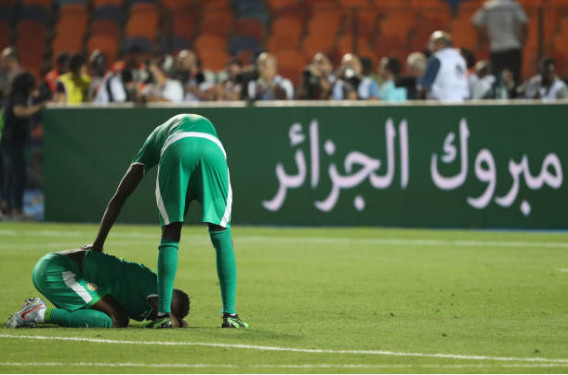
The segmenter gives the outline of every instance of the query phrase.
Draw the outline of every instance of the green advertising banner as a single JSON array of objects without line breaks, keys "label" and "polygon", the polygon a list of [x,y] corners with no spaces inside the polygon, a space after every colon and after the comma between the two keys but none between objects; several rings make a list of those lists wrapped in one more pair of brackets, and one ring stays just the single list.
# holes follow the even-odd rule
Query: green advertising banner
[{"label": "green advertising banner", "polygon": [[[263,225],[338,225],[467,228],[523,228],[568,229],[568,185],[565,180],[568,162],[568,105],[539,104],[535,105],[385,106],[275,106],[203,108],[115,108],[49,109],[45,111],[45,181],[46,221],[97,222],[122,175],[146,137],[153,128],[177,113],[198,113],[211,119],[227,152],[234,194],[233,223]],[[128,203],[121,216],[123,222],[158,223],[154,193],[155,175],[154,171],[148,175]],[[200,208],[191,206],[187,220],[195,223]]]}]

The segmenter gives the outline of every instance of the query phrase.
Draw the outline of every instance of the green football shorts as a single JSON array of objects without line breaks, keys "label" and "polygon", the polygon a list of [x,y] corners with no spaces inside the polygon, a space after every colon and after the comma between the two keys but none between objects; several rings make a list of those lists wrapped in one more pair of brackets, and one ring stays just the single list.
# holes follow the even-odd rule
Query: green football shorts
[{"label": "green football shorts", "polygon": [[69,311],[73,311],[88,307],[94,304],[104,297],[97,290],[97,286],[84,280],[76,263],[69,257],[65,255],[57,253],[49,253],[40,259],[34,268],[32,276],[35,288],[57,307]]},{"label": "green football shorts", "polygon": [[183,222],[185,214],[191,201],[195,200],[203,205],[202,222],[215,224],[226,228],[230,227],[232,199],[232,192],[225,150],[217,138],[209,134],[197,132],[184,132],[175,135],[164,145],[159,163],[156,187],[156,197],[160,218],[160,222],[162,226],[177,222]]}]

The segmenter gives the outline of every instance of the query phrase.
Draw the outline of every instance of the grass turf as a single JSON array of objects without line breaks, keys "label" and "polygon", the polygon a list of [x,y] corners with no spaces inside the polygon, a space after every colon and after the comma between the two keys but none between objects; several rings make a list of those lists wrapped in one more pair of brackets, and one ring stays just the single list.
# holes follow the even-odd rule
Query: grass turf
[{"label": "grass turf", "polygon": [[[191,297],[190,328],[166,331],[143,330],[137,322],[130,328],[119,330],[44,328],[29,330],[0,329],[0,372],[64,372],[115,373],[125,372],[274,373],[457,373],[564,373],[568,371],[568,321],[566,295],[568,275],[561,270],[568,267],[568,233],[443,231],[354,228],[349,229],[325,228],[310,229],[237,227],[233,229],[239,276],[237,306],[240,315],[252,328],[245,330],[220,329],[220,301],[214,255],[206,227],[184,227],[175,287],[187,290]],[[19,308],[25,298],[38,295],[31,282],[31,273],[36,261],[47,252],[73,248],[92,241],[97,228],[91,225],[52,224],[4,224],[0,225],[1,315],[7,317]],[[107,252],[156,268],[159,227],[118,225],[112,231],[106,246]],[[122,342],[84,342],[7,337],[11,335],[118,340]],[[297,348],[301,351],[270,350],[266,348]],[[147,342],[168,342],[178,345],[152,344]],[[452,355],[443,357],[430,356],[437,353]],[[371,351],[375,352],[336,352],[332,351]],[[222,344],[226,346],[207,346],[203,344]]]}]

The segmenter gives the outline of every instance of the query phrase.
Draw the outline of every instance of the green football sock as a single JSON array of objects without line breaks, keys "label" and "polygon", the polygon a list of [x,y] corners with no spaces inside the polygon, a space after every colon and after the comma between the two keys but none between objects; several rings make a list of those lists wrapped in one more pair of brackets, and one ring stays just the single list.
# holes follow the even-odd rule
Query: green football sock
[{"label": "green football sock", "polygon": [[45,313],[44,320],[45,323],[54,323],[65,327],[78,328],[113,328],[112,319],[104,313],[100,311],[88,309],[77,310],[72,312],[63,309],[59,309],[47,309]]},{"label": "green football sock", "polygon": [[216,251],[216,258],[217,270],[221,292],[221,296],[223,305],[223,313],[228,313],[232,314],[236,313],[235,304],[236,295],[237,275],[236,263],[233,248],[230,228],[222,231],[210,231],[210,235],[211,241]]},{"label": "green football sock", "polygon": [[158,266],[158,299],[159,303],[158,310],[159,313],[171,313],[171,304],[175,277],[177,269],[179,242],[162,239],[159,247]]}]

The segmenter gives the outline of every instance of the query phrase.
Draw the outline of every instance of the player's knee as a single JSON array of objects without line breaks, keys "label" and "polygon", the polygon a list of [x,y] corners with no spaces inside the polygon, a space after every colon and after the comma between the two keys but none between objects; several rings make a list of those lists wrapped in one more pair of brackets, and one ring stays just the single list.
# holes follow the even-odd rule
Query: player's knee
[{"label": "player's knee", "polygon": [[226,230],[228,228],[220,226],[212,223],[208,223],[209,231],[212,232],[217,232]]},{"label": "player's knee", "polygon": [[174,223],[172,223],[162,227],[162,238],[168,240],[176,241],[179,242],[181,236],[181,232],[182,224],[184,223],[178,222]]}]

